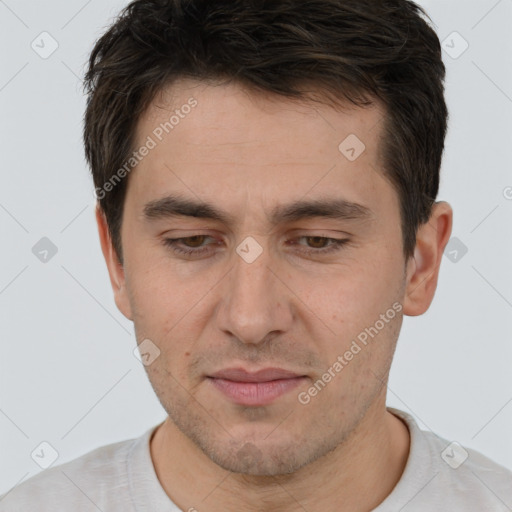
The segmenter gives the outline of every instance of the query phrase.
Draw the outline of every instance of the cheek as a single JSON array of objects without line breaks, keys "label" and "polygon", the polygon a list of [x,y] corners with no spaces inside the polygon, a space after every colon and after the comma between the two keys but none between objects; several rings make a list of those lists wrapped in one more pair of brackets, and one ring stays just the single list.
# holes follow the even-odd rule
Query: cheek
[{"label": "cheek", "polygon": [[213,285],[210,278],[195,282],[181,280],[167,262],[158,264],[147,261],[144,265],[148,269],[138,269],[133,260],[127,267],[126,282],[133,313],[133,320],[138,343],[145,339],[151,340],[159,349],[160,355],[147,369],[149,375],[157,379],[166,378],[166,370],[170,371],[178,378],[180,370],[189,364],[190,356],[196,349],[196,345],[201,337],[201,332],[209,316],[208,307],[208,291]]},{"label": "cheek", "polygon": [[171,330],[200,299],[204,292],[200,284],[182,278],[176,268],[170,264],[169,260],[159,254],[154,249],[153,253],[132,253],[130,261],[126,261],[126,284],[136,317],[147,324],[162,329]]},{"label": "cheek", "polygon": [[377,262],[374,258],[359,258],[342,267],[334,267],[332,271],[324,275],[313,278],[304,275],[300,276],[299,296],[306,308],[314,314],[317,323],[322,324],[326,331],[342,339],[354,334],[359,330],[376,321],[400,296],[399,290],[402,283],[402,276],[395,261],[391,258],[386,259],[383,255]]}]

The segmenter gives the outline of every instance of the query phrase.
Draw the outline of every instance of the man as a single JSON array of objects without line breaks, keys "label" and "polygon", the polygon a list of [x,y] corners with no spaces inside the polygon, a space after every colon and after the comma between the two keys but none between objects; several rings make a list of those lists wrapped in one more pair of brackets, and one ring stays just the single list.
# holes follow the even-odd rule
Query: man
[{"label": "man", "polygon": [[100,238],[118,309],[133,322],[142,358],[152,386],[169,417],[139,438],[102,447],[68,463],[44,471],[7,493],[0,502],[0,510],[217,511],[495,511],[512,510],[512,473],[477,452],[420,430],[410,414],[386,406],[386,384],[403,317],[424,314],[433,300],[443,251],[451,235],[452,211],[446,202],[436,202],[447,118],[443,89],[444,72],[439,41],[417,5],[407,0],[314,0],[307,2],[284,0],[139,0],[131,3],[93,48],[86,79],[88,99],[83,138],[98,197],[97,218]]}]

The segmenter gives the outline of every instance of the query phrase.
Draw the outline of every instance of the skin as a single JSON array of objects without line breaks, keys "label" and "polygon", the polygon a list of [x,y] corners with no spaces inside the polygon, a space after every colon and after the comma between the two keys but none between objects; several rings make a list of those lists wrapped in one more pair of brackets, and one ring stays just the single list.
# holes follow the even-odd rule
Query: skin
[{"label": "skin", "polygon": [[[149,337],[161,353],[146,369],[151,383],[168,416],[151,438],[151,455],[159,480],[169,496],[182,510],[311,511],[371,511],[389,495],[403,472],[409,452],[409,431],[402,421],[386,410],[386,385],[403,315],[420,315],[428,309],[435,292],[442,255],[452,229],[452,210],[446,202],[435,203],[430,221],[419,228],[414,258],[404,261],[398,195],[380,168],[379,146],[383,112],[382,107],[335,109],[331,106],[260,95],[233,84],[211,85],[183,79],[159,94],[137,124],[137,147],[192,95],[199,103],[137,166],[129,177],[121,234],[124,260],[121,266],[113,249],[103,213],[97,208],[99,234],[118,308],[134,324],[138,343]],[[223,368],[240,367],[253,371],[272,366],[284,368],[308,377],[299,387],[264,406],[243,407],[233,403],[215,388],[205,376]],[[355,220],[317,217],[271,225],[268,218],[273,207],[302,199],[341,198],[368,207],[372,213],[368,218]],[[191,217],[178,217],[147,220],[143,214],[145,205],[170,193],[212,204],[233,216],[233,224]],[[298,401],[298,394],[308,390],[366,328],[371,326],[396,303],[404,308],[305,406]],[[207,238],[189,239],[189,248],[208,247],[209,251],[193,258],[173,253],[163,239],[203,235]],[[349,134],[355,134],[367,147],[352,163],[337,148]],[[249,235],[259,243],[263,253],[249,264],[236,253],[236,247]],[[350,240],[332,254],[305,253],[326,247],[314,236]]]}]

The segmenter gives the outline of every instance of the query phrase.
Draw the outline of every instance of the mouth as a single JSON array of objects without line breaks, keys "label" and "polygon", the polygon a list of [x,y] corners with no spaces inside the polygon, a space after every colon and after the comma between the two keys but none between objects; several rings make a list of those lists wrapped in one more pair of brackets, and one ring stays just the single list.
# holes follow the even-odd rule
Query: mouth
[{"label": "mouth", "polygon": [[254,372],[249,372],[241,368],[228,368],[220,371],[208,376],[207,378],[215,388],[227,398],[238,405],[251,406],[257,406],[268,405],[277,399],[293,390],[307,379],[307,375],[302,375],[286,370],[279,368],[267,368]]}]

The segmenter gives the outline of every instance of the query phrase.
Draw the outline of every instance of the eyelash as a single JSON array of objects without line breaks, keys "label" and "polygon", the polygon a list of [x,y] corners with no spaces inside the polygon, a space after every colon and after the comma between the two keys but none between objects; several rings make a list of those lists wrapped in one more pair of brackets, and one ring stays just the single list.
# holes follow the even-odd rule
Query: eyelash
[{"label": "eyelash", "polygon": [[[163,240],[164,245],[171,248],[172,251],[176,254],[191,256],[200,256],[209,251],[208,246],[204,246],[197,248],[184,248],[178,244],[183,241],[202,236],[208,238],[212,238],[205,235],[194,235],[194,236],[171,239],[169,238]],[[302,236],[297,238],[299,239],[315,238],[331,242],[327,247],[318,249],[310,248],[300,251],[309,255],[313,255],[311,254],[322,255],[329,254],[341,250],[341,248],[349,242],[349,239],[336,239],[327,237],[315,236]]]}]

